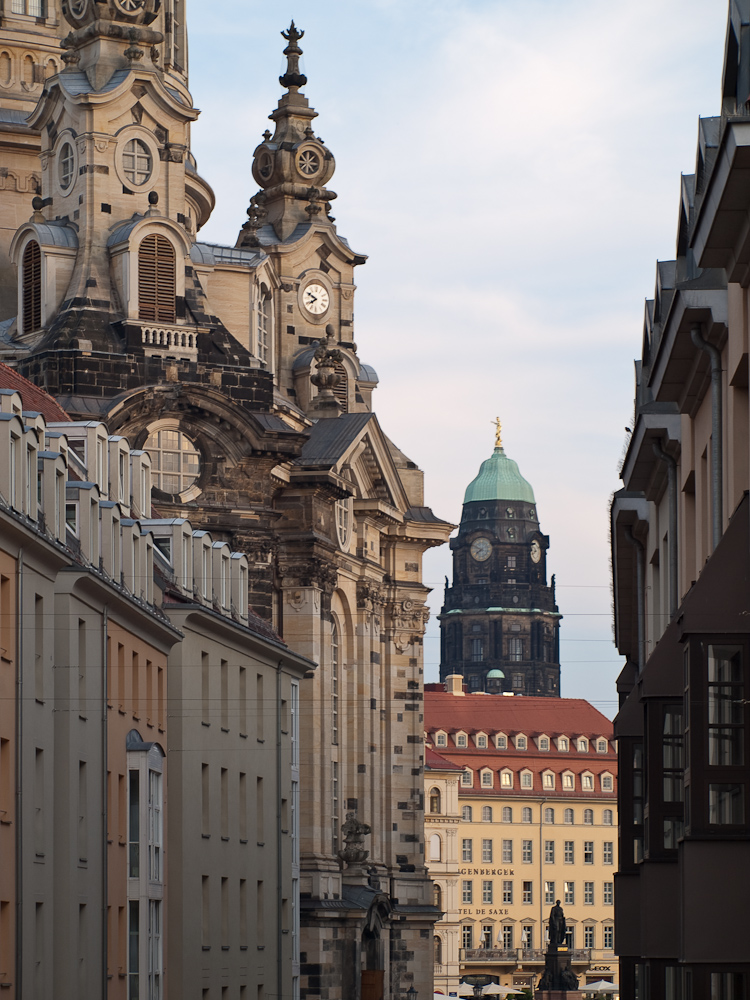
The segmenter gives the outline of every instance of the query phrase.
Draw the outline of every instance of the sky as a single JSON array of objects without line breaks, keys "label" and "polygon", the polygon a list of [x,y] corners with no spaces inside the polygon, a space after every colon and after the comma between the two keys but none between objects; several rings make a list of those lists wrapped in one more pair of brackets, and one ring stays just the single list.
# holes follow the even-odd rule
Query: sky
[{"label": "sky", "polygon": [[[301,30],[306,95],[320,116],[312,124],[336,158],[334,213],[339,233],[369,259],[357,272],[353,335],[362,361],[374,366],[380,378],[373,405],[384,430],[425,472],[425,501],[439,517],[458,524],[465,489],[494,447],[494,417],[502,418],[504,448],[534,488],[541,527],[550,538],[548,573],[555,573],[561,624],[561,688],[564,697],[585,697],[611,718],[618,708],[615,681],[623,662],[613,645],[607,511],[633,412],[633,359],[640,354],[644,300],[653,296],[656,261],[674,258],[680,175],[694,171],[698,117],[718,114],[727,0],[628,0],[624,5],[592,0],[288,0],[189,0],[190,89],[202,116],[193,128],[192,147],[201,173],[217,193],[217,206],[200,238],[233,245],[255,185],[250,174],[252,153],[283,90],[277,82],[285,63],[280,32],[293,19]],[[427,552],[423,567],[433,613],[425,639],[425,681],[439,679],[439,614],[445,576],[451,577],[451,554],[446,546]]]}]

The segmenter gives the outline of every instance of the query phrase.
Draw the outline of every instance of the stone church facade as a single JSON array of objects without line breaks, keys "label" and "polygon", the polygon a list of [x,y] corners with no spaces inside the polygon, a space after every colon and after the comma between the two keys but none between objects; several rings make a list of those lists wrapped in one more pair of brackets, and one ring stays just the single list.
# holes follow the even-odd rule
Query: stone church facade
[{"label": "stone church facade", "polygon": [[378,375],[359,358],[353,330],[354,268],[366,261],[338,233],[331,214],[334,156],[316,135],[299,65],[301,32],[292,24],[284,34],[287,71],[280,79],[284,92],[252,159],[257,186],[234,246],[205,244],[197,236],[215,203],[190,151],[190,126],[198,115],[188,88],[184,0],[6,0],[0,24],[0,224],[0,357],[55,397],[74,420],[97,420],[151,456],[154,489],[151,500],[163,519],[186,517],[215,541],[249,555],[249,606],[274,626],[293,650],[318,664],[302,682],[299,894],[287,919],[299,923],[301,945],[294,989],[308,998],[391,998],[412,985],[425,997],[432,987],[432,926],[437,916],[424,859],[423,793],[422,637],[427,616],[420,560],[425,549],[445,542],[452,528],[424,505],[422,473],[385,434],[371,408]]}]

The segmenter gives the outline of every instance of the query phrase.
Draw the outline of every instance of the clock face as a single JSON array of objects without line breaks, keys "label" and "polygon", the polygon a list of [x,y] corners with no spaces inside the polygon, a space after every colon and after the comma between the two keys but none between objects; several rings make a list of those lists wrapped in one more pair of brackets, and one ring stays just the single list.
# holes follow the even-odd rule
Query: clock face
[{"label": "clock face", "polygon": [[305,288],[302,294],[302,299],[305,309],[312,314],[317,316],[322,314],[328,309],[330,302],[328,290],[323,285],[316,283],[312,283]]},{"label": "clock face", "polygon": [[474,560],[479,562],[483,562],[489,559],[492,550],[490,541],[484,537],[480,537],[471,544],[470,553]]},{"label": "clock face", "polygon": [[532,542],[530,548],[530,556],[533,562],[537,563],[540,561],[542,553],[538,540],[534,539]]}]

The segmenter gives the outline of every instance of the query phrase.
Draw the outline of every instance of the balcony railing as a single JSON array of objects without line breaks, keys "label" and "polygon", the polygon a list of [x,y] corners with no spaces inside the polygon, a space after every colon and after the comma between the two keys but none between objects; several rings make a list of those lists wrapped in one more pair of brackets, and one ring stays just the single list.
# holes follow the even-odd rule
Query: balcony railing
[{"label": "balcony railing", "polygon": [[[471,949],[460,949],[459,961],[469,963],[510,963],[517,964],[534,962],[542,964],[545,960],[545,951],[540,949],[527,949],[523,948],[515,949],[475,948]],[[591,963],[591,949],[574,949],[569,952],[571,963]]]},{"label": "balcony railing", "polygon": [[156,353],[191,359],[197,359],[197,334],[194,330],[160,325],[149,325],[143,324],[141,328],[141,337],[143,346],[146,353]]}]

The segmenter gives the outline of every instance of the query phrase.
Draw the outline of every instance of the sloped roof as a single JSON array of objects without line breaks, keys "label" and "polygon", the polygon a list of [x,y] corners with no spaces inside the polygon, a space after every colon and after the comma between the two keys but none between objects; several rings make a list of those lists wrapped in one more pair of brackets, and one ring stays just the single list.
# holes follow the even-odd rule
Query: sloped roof
[{"label": "sloped roof", "polygon": [[451,734],[460,730],[470,734],[479,732],[492,733],[503,732],[510,736],[519,732],[531,738],[542,733],[553,738],[559,735],[572,737],[585,736],[591,739],[600,736],[613,737],[613,723],[584,699],[533,697],[508,697],[500,695],[470,694],[459,696],[444,692],[425,690],[425,728],[429,733],[442,729]]},{"label": "sloped roof", "polygon": [[460,772],[464,770],[461,765],[453,762],[444,757],[429,745],[425,747],[425,769],[456,771]]},{"label": "sloped roof", "polygon": [[508,457],[502,447],[496,447],[491,457],[483,462],[477,477],[470,483],[465,492],[464,504],[475,501],[514,500],[534,504],[535,500],[532,486],[521,476],[517,463]]},{"label": "sloped roof", "polygon": [[309,437],[303,447],[299,457],[295,459],[295,464],[302,466],[329,466],[335,464],[353,442],[374,415],[368,412],[343,414],[334,419],[318,420],[309,431]]},{"label": "sloped roof", "polygon": [[14,369],[0,362],[0,388],[15,390],[20,394],[24,410],[41,413],[47,422],[72,422],[70,416],[66,413],[52,396],[23,377]]}]

